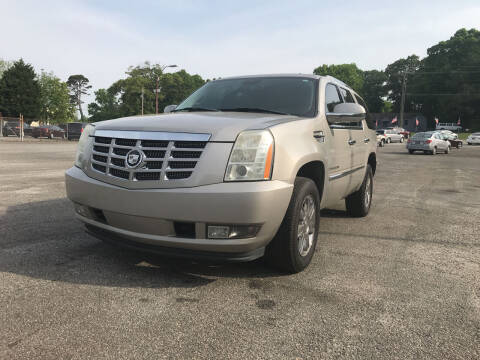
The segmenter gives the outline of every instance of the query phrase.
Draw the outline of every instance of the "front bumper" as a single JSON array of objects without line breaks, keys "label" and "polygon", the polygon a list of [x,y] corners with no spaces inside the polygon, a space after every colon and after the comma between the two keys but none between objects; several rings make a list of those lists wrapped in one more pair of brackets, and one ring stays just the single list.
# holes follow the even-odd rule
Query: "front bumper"
[{"label": "front bumper", "polygon": [[[228,257],[249,260],[263,255],[263,249],[274,236],[283,219],[293,191],[293,185],[282,181],[221,183],[188,188],[131,190],[108,184],[89,177],[79,168],[73,167],[66,172],[66,186],[68,198],[74,202],[101,212],[101,218],[81,215],[77,213],[77,217],[87,225],[90,233],[100,238],[131,244],[137,244],[147,250],[156,247],[160,250],[168,248],[177,249],[187,254],[215,253],[221,257],[225,254],[232,254]],[[258,224],[262,226],[255,237],[238,239],[208,239],[205,234],[208,224]],[[193,224],[195,231],[193,236],[185,237],[177,234],[174,225],[178,222]]]},{"label": "front bumper", "polygon": [[467,138],[467,140],[466,140],[468,144],[480,144],[480,138]]}]

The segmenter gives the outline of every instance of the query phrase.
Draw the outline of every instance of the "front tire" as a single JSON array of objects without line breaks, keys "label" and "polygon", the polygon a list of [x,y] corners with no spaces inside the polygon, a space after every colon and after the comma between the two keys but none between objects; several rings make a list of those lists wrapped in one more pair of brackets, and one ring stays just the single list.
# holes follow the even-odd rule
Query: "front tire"
[{"label": "front tire", "polygon": [[447,146],[447,149],[445,150],[445,154],[449,154],[450,150],[450,146]]},{"label": "front tire", "polygon": [[415,151],[410,149],[408,150],[409,154],[413,154],[414,152]]},{"label": "front tire", "polygon": [[267,247],[265,253],[265,257],[267,264],[291,273],[297,273],[303,270],[309,265],[314,254],[318,236],[320,216],[320,199],[317,187],[311,179],[301,177],[297,177],[295,181],[293,193],[286,214],[278,231],[274,238]]},{"label": "front tire", "polygon": [[367,163],[367,170],[362,184],[359,190],[350,195],[345,199],[345,203],[347,212],[350,216],[357,217],[365,217],[369,212],[371,205],[372,196],[373,192],[373,174],[371,166]]}]

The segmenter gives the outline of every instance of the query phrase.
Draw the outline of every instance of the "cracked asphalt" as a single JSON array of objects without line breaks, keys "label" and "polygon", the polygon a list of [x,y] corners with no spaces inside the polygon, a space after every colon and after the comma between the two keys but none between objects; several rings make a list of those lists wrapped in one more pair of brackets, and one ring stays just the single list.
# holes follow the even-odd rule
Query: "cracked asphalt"
[{"label": "cracked asphalt", "polygon": [[447,155],[407,155],[404,145],[391,144],[379,149],[373,203],[370,215],[362,219],[347,218],[342,203],[335,209],[323,211],[319,241],[313,262],[306,271],[295,275],[285,275],[271,270],[260,261],[241,264],[206,264],[168,259],[117,249],[88,236],[74,216],[72,206],[65,197],[64,171],[73,164],[76,143],[59,141],[19,142],[0,140],[0,359],[141,359],[228,359],[331,359],[335,358],[382,359],[480,359],[480,147],[466,146]]}]

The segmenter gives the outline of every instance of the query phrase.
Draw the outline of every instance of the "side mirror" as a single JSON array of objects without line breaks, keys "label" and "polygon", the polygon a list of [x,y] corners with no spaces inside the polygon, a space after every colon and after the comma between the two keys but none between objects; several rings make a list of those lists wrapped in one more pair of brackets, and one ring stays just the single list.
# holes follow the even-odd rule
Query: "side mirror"
[{"label": "side mirror", "polygon": [[164,108],[164,113],[169,113],[176,109],[177,105],[169,105]]},{"label": "side mirror", "polygon": [[326,116],[329,123],[334,124],[338,124],[356,122],[360,121],[365,119],[366,113],[364,107],[358,104],[354,103],[342,103],[335,105],[333,113],[327,113]]}]

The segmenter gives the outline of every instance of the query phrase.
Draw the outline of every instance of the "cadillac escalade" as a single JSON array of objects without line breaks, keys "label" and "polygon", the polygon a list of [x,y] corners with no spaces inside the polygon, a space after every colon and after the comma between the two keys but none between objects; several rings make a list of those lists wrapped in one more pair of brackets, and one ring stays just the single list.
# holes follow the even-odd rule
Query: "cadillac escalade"
[{"label": "cadillac escalade", "polygon": [[376,162],[376,135],[364,102],[360,96],[343,82],[328,76],[288,74],[232,77],[208,82],[178,105],[165,107],[165,114],[129,117],[99,122],[86,126],[80,138],[74,166],[66,172],[67,195],[74,204],[77,218],[85,224],[87,232],[108,242],[167,255],[236,261],[248,261],[264,256],[267,263],[290,272],[299,272],[306,268],[314,255],[320,226],[320,210],[344,201],[347,213],[355,217],[367,216],[371,206]]}]

